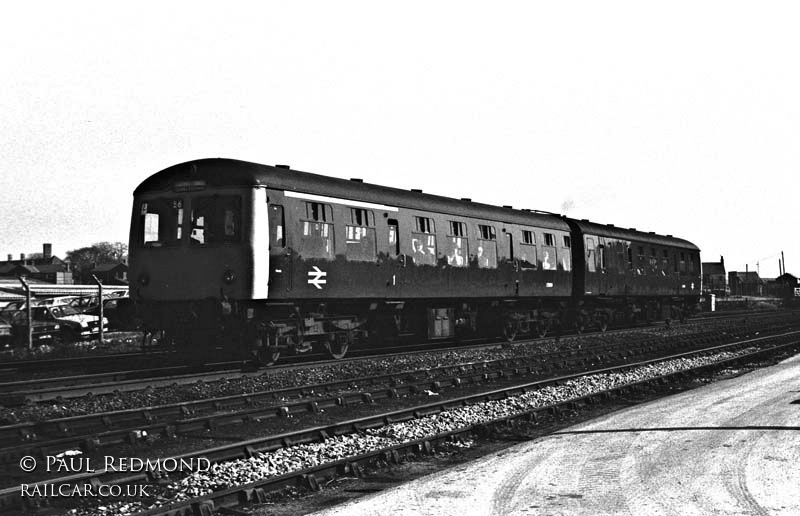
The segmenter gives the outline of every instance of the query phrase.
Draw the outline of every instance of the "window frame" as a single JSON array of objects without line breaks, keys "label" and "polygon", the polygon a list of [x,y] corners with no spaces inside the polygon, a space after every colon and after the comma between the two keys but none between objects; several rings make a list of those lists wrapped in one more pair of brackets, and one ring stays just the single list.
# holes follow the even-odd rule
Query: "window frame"
[{"label": "window frame", "polygon": [[[376,262],[378,257],[377,248],[377,234],[375,226],[374,214],[373,210],[350,207],[350,223],[345,224],[345,256],[348,261],[369,262]],[[363,243],[364,241],[371,242],[372,246],[366,245],[360,245],[360,251],[368,251],[364,254],[356,252],[354,240]]]},{"label": "window frame", "polygon": [[[241,243],[244,231],[243,224],[243,214],[244,202],[241,194],[226,194],[198,195],[190,198],[188,225],[189,230],[188,237],[190,246],[197,248],[202,248],[211,246],[226,245]],[[232,222],[234,235],[227,235],[227,218],[223,221],[221,226],[217,215],[223,212],[220,208],[226,207],[226,203],[231,201],[235,200],[235,210]],[[203,217],[203,227],[196,226],[195,212],[210,208],[212,208],[214,217],[206,222],[207,212],[197,216],[197,219]],[[203,229],[203,241],[194,238],[193,234],[195,229]],[[219,227],[222,227],[221,238],[217,235]],[[209,228],[214,230],[209,233]],[[209,235],[214,235],[210,240]],[[223,210],[226,214],[229,210]],[[206,202],[200,204],[201,200]]]},{"label": "window frame", "polygon": [[[181,245],[185,237],[185,233],[184,229],[187,221],[186,211],[186,204],[187,200],[185,196],[165,196],[143,199],[139,200],[139,215],[137,243],[137,248],[148,249],[154,249],[164,247],[173,247]],[[169,208],[163,213],[166,214],[172,211],[173,215],[177,215],[177,221],[170,227],[174,229],[175,238],[168,240],[161,240],[161,212],[149,212],[152,202],[163,203],[163,206]],[[157,240],[146,240],[148,233],[148,215],[157,215],[156,222]],[[174,205],[179,202],[179,206]]]}]

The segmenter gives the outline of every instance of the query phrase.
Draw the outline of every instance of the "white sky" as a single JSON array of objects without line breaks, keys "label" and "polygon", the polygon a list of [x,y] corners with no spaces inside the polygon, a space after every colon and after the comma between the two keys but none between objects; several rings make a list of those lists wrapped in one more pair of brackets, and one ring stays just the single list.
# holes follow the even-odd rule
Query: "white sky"
[{"label": "white sky", "polygon": [[762,277],[777,277],[779,252],[785,251],[788,272],[800,274],[800,240],[796,231],[800,122],[800,5],[793,2],[410,2],[337,2],[13,2],[5,6],[0,23],[0,255],[40,252],[42,242],[52,242],[57,255],[102,240],[127,241],[132,189],[150,174],[176,163],[203,157],[227,157],[269,164],[289,164],[296,169],[492,203],[544,210],[687,238],[703,249],[702,261],[717,261],[723,253],[728,270],[755,269],[759,260]]}]

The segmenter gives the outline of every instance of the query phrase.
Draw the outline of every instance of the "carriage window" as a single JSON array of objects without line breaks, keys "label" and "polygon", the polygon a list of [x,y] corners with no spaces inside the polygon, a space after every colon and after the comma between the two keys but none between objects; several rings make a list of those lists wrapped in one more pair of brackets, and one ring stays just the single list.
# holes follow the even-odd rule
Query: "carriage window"
[{"label": "carriage window", "polygon": [[535,244],[534,234],[532,231],[528,230],[522,230],[522,243],[525,244],[531,245]]},{"label": "carriage window", "polygon": [[436,265],[437,257],[437,248],[434,222],[431,218],[414,216],[415,226],[415,232],[411,233],[410,249],[413,262],[417,265]]},{"label": "carriage window", "polygon": [[598,246],[599,266],[601,270],[605,270],[606,268],[606,263],[605,246],[601,244],[601,245]]},{"label": "carriage window", "polygon": [[496,234],[494,226],[482,225],[478,225],[479,234],[479,238],[483,240],[496,240]]},{"label": "carriage window", "polygon": [[299,252],[302,257],[307,258],[315,258],[334,259],[333,224],[310,221],[299,221],[301,229],[301,239]]},{"label": "carriage window", "polygon": [[351,224],[358,226],[363,226],[374,227],[375,224],[374,219],[374,214],[372,210],[369,210],[357,208],[350,208]]},{"label": "carriage window", "polygon": [[496,241],[490,240],[479,239],[477,245],[477,252],[476,256],[478,267],[483,268],[497,268],[497,252]]},{"label": "carriage window", "polygon": [[467,238],[456,236],[449,236],[446,238],[445,251],[448,265],[459,267],[464,267],[468,265],[468,242]]},{"label": "carriage window", "polygon": [[562,270],[566,271],[570,271],[571,269],[571,254],[568,252],[562,252],[560,258],[560,262]]},{"label": "carriage window", "polygon": [[374,222],[374,216],[372,211],[363,209],[351,208],[351,221],[353,225],[346,225],[346,254],[348,259],[356,261],[376,261],[376,242],[375,233]]},{"label": "carriage window", "polygon": [[241,230],[241,198],[237,196],[222,196],[217,195],[193,198],[191,202],[190,219],[191,228],[190,241],[192,245],[203,245],[238,241]]},{"label": "carriage window", "polygon": [[680,256],[679,269],[681,273],[685,273],[686,271],[685,253],[681,251]]},{"label": "carriage window", "polygon": [[[555,247],[555,235],[548,233],[543,233],[545,250],[543,248],[542,265],[542,270],[557,270],[557,255]],[[551,248],[553,249],[546,249]]]},{"label": "carriage window", "polygon": [[588,272],[596,272],[596,255],[595,240],[590,237],[586,237],[586,264]]},{"label": "carriage window", "polygon": [[450,236],[462,237],[466,237],[466,225],[462,222],[450,221]]},{"label": "carriage window", "polygon": [[424,217],[419,217],[415,216],[415,228],[416,232],[421,233],[434,233],[435,231],[434,223],[432,219]]},{"label": "carriage window", "polygon": [[436,241],[436,235],[427,233],[411,233],[411,256],[415,265],[436,265],[437,256]]},{"label": "carriage window", "polygon": [[327,222],[333,222],[332,207],[327,204],[311,202],[306,202],[306,218],[314,221]]},{"label": "carriage window", "polygon": [[529,230],[522,230],[522,240],[519,249],[519,263],[522,269],[526,270],[535,269],[537,268],[537,255],[536,251],[534,233]]},{"label": "carriage window", "polygon": [[270,247],[285,247],[285,242],[284,215],[283,206],[277,205],[269,205],[269,212],[268,221],[269,223]]},{"label": "carriage window", "polygon": [[628,266],[629,270],[633,270],[633,251],[632,249],[629,245],[627,248],[627,254]]},{"label": "carriage window", "polygon": [[528,270],[537,268],[537,251],[535,245],[526,244],[522,244],[519,249],[519,262],[522,269]]},{"label": "carriage window", "polygon": [[184,213],[184,202],[182,198],[176,199],[156,199],[142,202],[140,206],[140,231],[139,243],[146,247],[160,247],[166,245],[173,245],[178,244],[182,236],[182,229]]},{"label": "carriage window", "polygon": [[346,225],[346,254],[348,259],[356,261],[376,261],[376,249],[375,228],[362,226],[356,226]]},{"label": "carriage window", "polygon": [[448,265],[458,267],[464,267],[468,265],[468,240],[466,237],[466,223],[454,221],[449,221],[449,234],[445,241],[445,253]]},{"label": "carriage window", "polygon": [[335,255],[333,231],[333,217],[331,205],[313,202],[306,202],[306,220],[298,221],[300,228],[300,239],[299,254],[305,258],[319,258],[333,260]]},{"label": "carriage window", "polygon": [[[571,271],[571,255],[569,251],[565,251],[560,253],[560,260],[561,269],[565,271]],[[571,248],[571,241],[570,236],[566,235],[562,235],[563,248]]]}]

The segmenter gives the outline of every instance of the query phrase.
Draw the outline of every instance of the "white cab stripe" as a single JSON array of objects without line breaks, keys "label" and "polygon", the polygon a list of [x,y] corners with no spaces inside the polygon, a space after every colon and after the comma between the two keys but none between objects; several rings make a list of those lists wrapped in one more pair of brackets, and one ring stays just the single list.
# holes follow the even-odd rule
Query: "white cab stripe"
[{"label": "white cab stripe", "polygon": [[325,196],[301,193],[292,191],[285,191],[284,196],[323,202],[327,202],[341,204],[358,207],[378,209],[381,210],[397,212],[399,208],[383,205],[359,201],[336,198]]}]

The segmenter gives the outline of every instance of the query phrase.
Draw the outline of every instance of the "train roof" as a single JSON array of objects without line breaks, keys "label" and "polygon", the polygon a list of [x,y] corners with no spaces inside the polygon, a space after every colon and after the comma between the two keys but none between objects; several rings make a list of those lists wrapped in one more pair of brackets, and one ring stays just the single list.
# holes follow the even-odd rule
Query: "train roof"
[{"label": "train roof", "polygon": [[696,251],[701,251],[696,245],[686,240],[668,235],[659,235],[653,232],[647,232],[639,231],[634,228],[627,229],[614,226],[610,224],[605,225],[592,222],[585,219],[581,220],[570,219],[578,225],[582,232],[586,234],[635,241],[653,245],[678,247]]},{"label": "train roof", "polygon": [[[417,210],[440,212],[464,217],[489,219],[503,222],[568,231],[569,227],[564,216],[550,213],[501,207],[481,203],[389,187],[294,170],[284,166],[271,166],[224,158],[210,158],[191,161],[169,167],[144,180],[134,191],[134,195],[158,191],[173,190],[176,183],[182,182],[201,181],[212,187],[237,186],[261,186],[309,194],[327,196]],[[699,251],[698,247],[687,240],[640,231],[595,223],[585,220],[569,219],[585,233],[664,246],[674,246]]]},{"label": "train roof", "polygon": [[177,182],[203,181],[206,185],[215,187],[234,186],[260,186],[309,194],[327,196],[417,210],[440,212],[471,218],[482,218],[504,222],[568,231],[569,227],[562,217],[550,213],[513,209],[435,195],[366,183],[356,180],[348,180],[294,170],[287,167],[263,165],[236,160],[220,158],[211,158],[192,161],[172,166],[156,173],[142,182],[134,191],[134,195],[157,191],[172,190]]}]

